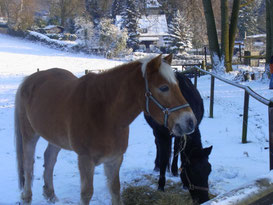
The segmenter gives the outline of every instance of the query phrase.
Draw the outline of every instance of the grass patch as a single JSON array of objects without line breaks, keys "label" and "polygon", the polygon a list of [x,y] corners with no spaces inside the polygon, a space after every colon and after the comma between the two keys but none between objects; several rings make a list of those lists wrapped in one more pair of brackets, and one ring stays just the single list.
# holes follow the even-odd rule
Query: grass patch
[{"label": "grass patch", "polygon": [[127,187],[123,190],[122,195],[123,201],[125,205],[179,205],[184,204],[191,205],[192,201],[189,192],[182,189],[181,184],[182,183],[177,183],[169,180],[166,182],[165,191],[166,192],[157,191],[157,189],[152,187],[157,187],[157,179],[155,178],[151,175],[144,175],[144,176],[142,180],[138,179],[135,180],[135,182],[139,182],[144,180],[146,185],[135,186],[131,185],[127,185]]},{"label": "grass patch", "polygon": [[[157,183],[158,179],[156,175],[151,174],[149,175],[144,175],[140,178],[134,179],[130,184],[126,183],[124,188],[122,194],[124,205],[183,205],[181,204],[189,205],[193,205],[193,203],[189,191],[182,188],[181,182],[175,182],[171,180],[166,180],[165,192],[159,191],[157,189],[158,184]],[[209,193],[210,200],[216,196]]]},{"label": "grass patch", "polygon": [[129,186],[123,191],[122,195],[123,201],[125,205],[171,205],[169,204],[176,205],[186,204],[188,205],[192,204],[192,201],[189,194],[188,193],[170,192],[167,190],[164,192],[158,191],[148,186]]}]

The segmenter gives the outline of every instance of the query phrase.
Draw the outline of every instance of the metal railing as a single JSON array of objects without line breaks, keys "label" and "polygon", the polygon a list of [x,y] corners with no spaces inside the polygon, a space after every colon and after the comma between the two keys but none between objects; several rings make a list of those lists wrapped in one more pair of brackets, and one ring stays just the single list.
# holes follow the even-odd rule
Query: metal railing
[{"label": "metal railing", "polygon": [[226,83],[236,87],[244,90],[245,91],[244,98],[244,107],[242,131],[242,143],[247,143],[247,132],[248,120],[249,100],[249,96],[253,97],[255,99],[261,103],[267,106],[268,106],[268,113],[269,135],[269,148],[270,166],[270,170],[272,170],[273,168],[273,99],[269,100],[260,95],[255,92],[248,86],[242,85],[226,79],[219,76],[211,72],[209,72],[196,66],[195,66],[190,69],[186,72],[193,71],[194,73],[194,84],[196,88],[197,86],[197,75],[198,77],[197,71],[207,74],[211,76],[211,80],[210,99],[210,107],[209,118],[213,118],[214,93],[215,78]]}]

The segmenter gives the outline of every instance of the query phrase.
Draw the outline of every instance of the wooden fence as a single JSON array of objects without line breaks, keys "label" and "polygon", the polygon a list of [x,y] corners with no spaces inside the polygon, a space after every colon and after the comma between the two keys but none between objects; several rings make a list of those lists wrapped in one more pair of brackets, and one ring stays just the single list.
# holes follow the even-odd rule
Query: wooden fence
[{"label": "wooden fence", "polygon": [[269,135],[269,148],[270,166],[270,170],[272,170],[273,168],[273,99],[269,100],[261,96],[255,92],[248,86],[242,85],[229,80],[223,78],[213,73],[207,71],[196,66],[195,66],[189,70],[195,73],[195,77],[194,84],[197,88],[197,77],[198,75],[196,71],[198,71],[211,76],[211,80],[210,99],[210,107],[209,118],[213,118],[214,93],[215,78],[226,83],[236,87],[244,90],[245,91],[244,98],[244,107],[242,131],[242,143],[246,143],[247,141],[247,134],[248,116],[249,100],[249,96],[253,97],[255,99],[261,103],[267,106],[268,106],[268,113]]}]

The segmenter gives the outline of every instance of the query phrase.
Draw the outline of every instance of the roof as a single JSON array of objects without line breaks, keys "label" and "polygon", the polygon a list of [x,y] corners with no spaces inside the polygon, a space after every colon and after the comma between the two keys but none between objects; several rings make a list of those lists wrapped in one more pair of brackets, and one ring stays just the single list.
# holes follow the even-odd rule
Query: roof
[{"label": "roof", "polygon": [[[160,37],[169,35],[168,32],[168,27],[166,17],[164,14],[159,14],[161,15],[142,15],[140,19],[138,19],[139,39],[139,41],[143,42],[144,41],[159,41]],[[116,17],[116,27],[117,25],[120,29],[121,28],[122,22],[122,16],[118,15]],[[145,30],[145,32],[142,31]]]},{"label": "roof", "polygon": [[254,35],[246,36],[246,38],[265,38],[266,36],[266,34],[256,34],[258,35]]},{"label": "roof", "polygon": [[158,8],[162,5],[156,0],[147,0],[146,3],[146,7],[149,8]]},{"label": "roof", "polygon": [[153,36],[140,36],[139,39],[139,41],[158,41],[159,39],[159,37]]},{"label": "roof", "polygon": [[[138,22],[138,25],[140,29],[147,29],[147,33],[145,33],[145,36],[150,35],[157,35],[155,36],[162,35],[168,35],[168,29],[166,17],[164,14],[159,14],[161,15],[142,15]],[[140,35],[142,35],[141,33]]]},{"label": "roof", "polygon": [[55,28],[63,29],[63,27],[62,26],[54,25],[49,25],[43,28],[46,30],[49,30]]}]

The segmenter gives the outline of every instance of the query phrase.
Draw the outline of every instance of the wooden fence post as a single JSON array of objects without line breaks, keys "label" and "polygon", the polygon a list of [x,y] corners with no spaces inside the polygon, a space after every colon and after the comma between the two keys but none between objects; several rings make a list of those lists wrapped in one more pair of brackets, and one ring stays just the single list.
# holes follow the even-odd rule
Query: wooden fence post
[{"label": "wooden fence post", "polygon": [[85,74],[86,76],[89,72],[89,70],[85,70]]},{"label": "wooden fence post", "polygon": [[208,70],[206,68],[206,64],[204,60],[203,59],[201,66],[201,68],[204,70]]},{"label": "wooden fence post", "polygon": [[214,76],[211,75],[211,83],[210,98],[210,113],[209,118],[213,118],[213,113],[214,99],[214,88],[215,80]]},{"label": "wooden fence post", "polygon": [[268,121],[269,125],[269,152],[270,166],[270,170],[272,170],[273,168],[273,99],[269,100],[271,101],[268,107],[269,113],[269,123]]},{"label": "wooden fence post", "polygon": [[197,69],[193,69],[195,70],[194,73],[194,85],[196,89],[197,87],[197,73],[198,75]]},{"label": "wooden fence post", "polygon": [[247,131],[248,121],[248,117],[249,101],[249,95],[247,91],[245,91],[244,100],[244,106],[243,121],[242,136],[242,143],[247,143]]},{"label": "wooden fence post", "polygon": [[38,73],[40,71],[38,67],[37,70]]},{"label": "wooden fence post", "polygon": [[205,64],[207,64],[207,47],[205,45],[204,49],[205,55]]}]

